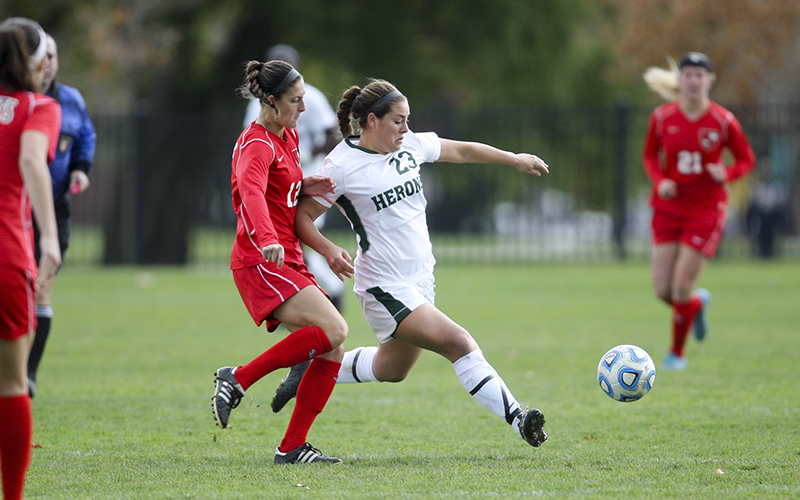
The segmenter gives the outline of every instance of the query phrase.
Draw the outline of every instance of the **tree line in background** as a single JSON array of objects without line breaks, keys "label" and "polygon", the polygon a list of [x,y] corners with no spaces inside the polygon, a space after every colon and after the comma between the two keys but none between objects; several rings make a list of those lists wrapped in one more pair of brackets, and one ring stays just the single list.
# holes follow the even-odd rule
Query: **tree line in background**
[{"label": "tree line in background", "polygon": [[[733,106],[769,100],[800,102],[800,3],[795,0],[741,0],[735,7],[713,0],[382,0],[266,2],[262,0],[3,0],[0,17],[20,15],[36,19],[58,40],[61,60],[60,80],[83,91],[92,116],[119,116],[129,141],[117,163],[100,167],[115,170],[114,196],[118,201],[109,214],[107,252],[123,261],[179,262],[185,259],[188,235],[196,212],[202,209],[204,184],[224,173],[246,104],[234,92],[242,81],[244,61],[263,58],[267,48],[277,43],[290,43],[302,53],[301,70],[307,80],[325,92],[333,104],[344,89],[373,77],[391,80],[410,98],[413,124],[449,137],[487,142],[506,148],[544,153],[562,160],[558,178],[544,181],[556,187],[573,186],[584,209],[607,210],[617,194],[596,187],[613,184],[616,157],[639,155],[637,150],[615,151],[605,139],[622,122],[606,110],[657,105],[659,99],[647,91],[640,76],[649,65],[666,66],[666,56],[678,57],[691,49],[709,54],[719,78],[711,97],[724,105]],[[445,193],[438,206],[474,229],[482,208],[506,198],[525,203],[531,187],[494,170],[467,168],[437,168],[437,183]],[[130,240],[137,240],[138,250],[131,252]],[[557,116],[566,107],[572,115]]]},{"label": "tree line in background", "polygon": [[800,50],[800,3],[795,0],[741,0],[734,6],[714,0],[445,0],[433,3],[427,0],[368,0],[267,2],[260,0],[54,0],[43,1],[5,0],[0,7],[0,16],[23,15],[36,19],[60,41],[63,62],[62,79],[86,90],[87,99],[94,112],[129,111],[143,98],[164,110],[203,111],[231,107],[234,88],[241,82],[243,61],[263,57],[266,48],[276,43],[290,43],[301,51],[306,78],[334,97],[351,84],[362,84],[367,77],[385,78],[396,84],[418,104],[445,103],[458,107],[483,105],[611,103],[622,95],[638,103],[648,97],[639,78],[648,65],[665,64],[665,55],[676,57],[692,49],[709,54],[720,75],[714,97],[729,104],[756,101],[775,74],[795,61]]}]

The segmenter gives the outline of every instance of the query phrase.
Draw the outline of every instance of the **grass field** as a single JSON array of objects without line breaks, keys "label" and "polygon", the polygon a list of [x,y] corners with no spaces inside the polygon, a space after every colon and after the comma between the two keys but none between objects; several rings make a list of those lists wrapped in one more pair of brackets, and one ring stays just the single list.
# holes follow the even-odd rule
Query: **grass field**
[{"label": "grass field", "polygon": [[[54,291],[55,319],[34,402],[35,442],[25,497],[49,499],[191,499],[550,498],[800,498],[800,263],[714,263],[710,265],[700,282],[715,294],[709,313],[712,330],[703,345],[690,340],[688,372],[659,372],[653,391],[642,402],[617,404],[602,393],[595,380],[599,357],[614,344],[633,343],[647,349],[659,364],[669,344],[669,310],[653,298],[647,265],[440,266],[437,270],[437,305],[472,333],[522,405],[538,406],[547,416],[550,441],[535,450],[464,391],[447,361],[427,352],[403,384],[339,385],[308,438],[316,446],[345,460],[340,466],[274,466],[272,459],[290,413],[272,414],[268,404],[283,372],[270,375],[251,388],[225,431],[216,428],[210,409],[214,370],[220,366],[245,363],[283,336],[253,326],[227,271],[162,268],[64,268]],[[347,346],[375,344],[351,293],[344,313],[352,329]]]}]

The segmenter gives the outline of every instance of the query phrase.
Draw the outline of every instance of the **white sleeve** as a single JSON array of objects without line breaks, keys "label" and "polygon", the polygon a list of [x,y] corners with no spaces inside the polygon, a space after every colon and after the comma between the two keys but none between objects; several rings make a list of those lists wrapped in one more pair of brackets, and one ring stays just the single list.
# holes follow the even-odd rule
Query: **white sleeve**
[{"label": "white sleeve", "polygon": [[[337,165],[327,156],[324,161],[323,167],[319,170],[318,175],[320,175],[332,178],[336,185],[334,193],[329,193],[327,197],[335,202],[345,191],[345,183],[344,168]],[[313,198],[319,203],[325,207],[329,208],[333,205],[323,198],[322,197],[314,196]]]},{"label": "white sleeve", "polygon": [[414,135],[419,142],[420,153],[424,161],[430,163],[436,162],[441,157],[441,140],[435,132],[425,132],[423,133],[414,133]]}]

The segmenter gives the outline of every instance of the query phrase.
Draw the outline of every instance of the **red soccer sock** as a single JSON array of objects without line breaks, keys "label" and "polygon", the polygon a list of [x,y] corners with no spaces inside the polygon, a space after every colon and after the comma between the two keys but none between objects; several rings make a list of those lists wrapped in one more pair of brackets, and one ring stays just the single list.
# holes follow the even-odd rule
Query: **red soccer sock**
[{"label": "red soccer sock", "polygon": [[287,368],[308,360],[332,350],[330,342],[324,331],[316,326],[306,326],[295,331],[247,364],[238,368],[235,373],[235,378],[244,390],[269,373],[280,368]]},{"label": "red soccer sock", "polygon": [[322,358],[316,358],[311,362],[298,387],[296,403],[288,428],[280,446],[281,452],[289,452],[306,443],[307,435],[317,415],[322,412],[336,384],[336,380],[341,363]]},{"label": "red soccer sock", "polygon": [[22,499],[26,472],[30,461],[33,429],[33,420],[30,396],[26,394],[21,396],[5,397],[0,397],[0,461],[2,472],[3,498],[7,500],[17,500]]},{"label": "red soccer sock", "polygon": [[702,302],[698,295],[693,293],[689,301],[684,303],[673,302],[673,339],[670,351],[679,356],[684,356],[684,349],[690,328],[698,311],[702,306]]}]

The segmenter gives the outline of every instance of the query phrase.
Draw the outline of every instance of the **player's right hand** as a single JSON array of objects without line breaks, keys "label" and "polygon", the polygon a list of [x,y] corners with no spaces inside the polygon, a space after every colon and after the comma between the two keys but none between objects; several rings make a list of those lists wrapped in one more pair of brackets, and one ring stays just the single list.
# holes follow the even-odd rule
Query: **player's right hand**
[{"label": "player's right hand", "polygon": [[677,184],[674,180],[670,179],[664,179],[657,185],[657,193],[660,198],[665,199],[670,199],[675,198],[678,194]]},{"label": "player's right hand", "polygon": [[41,286],[54,279],[62,263],[62,258],[59,244],[57,238],[50,238],[42,234],[39,241],[40,251],[40,256],[38,269],[37,284]]},{"label": "player's right hand", "polygon": [[284,262],[285,252],[284,247],[278,243],[274,243],[266,246],[261,249],[262,255],[267,261],[274,262],[280,270]]}]

